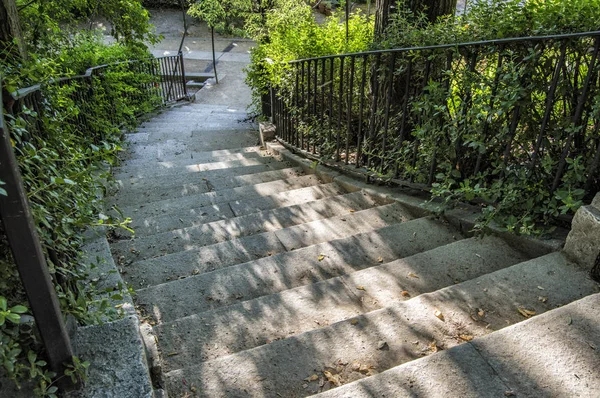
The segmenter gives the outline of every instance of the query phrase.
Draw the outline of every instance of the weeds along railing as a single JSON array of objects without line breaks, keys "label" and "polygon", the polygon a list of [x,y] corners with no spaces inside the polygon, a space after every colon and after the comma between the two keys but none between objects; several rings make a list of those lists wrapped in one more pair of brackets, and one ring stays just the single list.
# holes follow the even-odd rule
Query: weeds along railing
[{"label": "weeds along railing", "polygon": [[[61,375],[65,361],[70,361],[73,354],[54,286],[59,275],[50,273],[47,263],[60,264],[61,254],[56,252],[52,243],[56,233],[51,225],[35,225],[26,189],[15,153],[26,151],[32,146],[43,146],[46,139],[60,140],[61,134],[80,134],[98,143],[104,142],[107,134],[118,134],[118,127],[133,121],[141,113],[145,113],[163,104],[187,98],[182,53],[174,56],[122,62],[90,68],[84,75],[58,79],[42,84],[19,90],[2,101],[7,107],[0,116],[0,180],[5,195],[0,192],[0,217],[14,260],[18,270],[52,369]],[[44,245],[40,239],[39,230],[44,236]],[[47,176],[40,175],[41,180]],[[50,168],[54,165],[43,165]]]},{"label": "weeds along railing", "polygon": [[415,48],[407,48],[311,58],[291,62],[280,86],[273,89],[272,97],[277,136],[287,146],[335,167],[349,167],[372,178],[382,178],[428,190],[460,192],[466,197],[485,196],[486,190],[494,184],[526,180],[549,196],[571,194],[573,201],[590,197],[600,189],[600,108],[599,61],[600,31],[578,34],[510,39]]}]

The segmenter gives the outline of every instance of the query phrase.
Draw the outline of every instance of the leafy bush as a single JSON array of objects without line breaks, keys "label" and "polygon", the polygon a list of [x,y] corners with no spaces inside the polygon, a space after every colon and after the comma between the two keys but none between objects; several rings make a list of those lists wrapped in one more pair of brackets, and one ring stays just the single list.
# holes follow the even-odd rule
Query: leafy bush
[{"label": "leafy bush", "polygon": [[367,50],[372,43],[374,18],[366,16],[359,11],[351,15],[348,22],[349,28],[348,41],[346,41],[345,24],[342,20],[343,13],[336,13],[326,19],[324,24],[318,24],[314,19],[311,8],[302,1],[296,0],[278,0],[275,8],[267,12],[264,25],[253,30],[254,34],[258,41],[258,46],[251,51],[251,63],[247,69],[247,82],[252,89],[255,105],[259,102],[261,95],[266,93],[268,87],[281,85],[286,71],[289,67],[288,62],[297,59],[349,52],[357,52]]}]

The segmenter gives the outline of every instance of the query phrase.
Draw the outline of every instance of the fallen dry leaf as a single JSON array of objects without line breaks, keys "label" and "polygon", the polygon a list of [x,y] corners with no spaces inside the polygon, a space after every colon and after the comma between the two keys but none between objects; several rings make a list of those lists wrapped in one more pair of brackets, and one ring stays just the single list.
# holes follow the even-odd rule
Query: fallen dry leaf
[{"label": "fallen dry leaf", "polygon": [[404,297],[410,297],[410,293],[407,291],[405,290],[401,292],[401,295]]},{"label": "fallen dry leaf", "polygon": [[438,348],[437,343],[434,339],[428,346],[428,349],[433,353],[435,353],[439,351],[439,346]]},{"label": "fallen dry leaf", "polygon": [[526,318],[530,318],[531,316],[536,315],[536,312],[523,307],[518,307],[518,312],[523,316]]},{"label": "fallen dry leaf", "polygon": [[407,276],[410,277],[415,278],[419,278],[419,276],[412,272],[409,272]]},{"label": "fallen dry leaf", "polygon": [[319,376],[315,374],[312,375],[304,379],[304,381],[310,382],[317,381],[319,378]]},{"label": "fallen dry leaf", "polygon": [[353,209],[349,209],[347,210],[351,213],[354,213],[356,211]]},{"label": "fallen dry leaf", "polygon": [[442,312],[438,310],[437,309],[434,313],[435,316],[439,319],[443,321],[444,321],[444,316]]},{"label": "fallen dry leaf", "polygon": [[351,369],[354,371],[358,372],[360,370],[361,364],[357,361],[353,361],[351,365]]},{"label": "fallen dry leaf", "polygon": [[478,316],[482,318],[485,316],[485,311],[481,309],[479,309],[477,313]]},{"label": "fallen dry leaf", "polygon": [[364,291],[366,290],[364,286],[360,285],[362,286],[356,286],[356,289]]},{"label": "fallen dry leaf", "polygon": [[474,340],[472,339],[475,338],[471,335],[462,334],[458,336],[461,340],[468,341]]},{"label": "fallen dry leaf", "polygon": [[380,255],[380,258],[379,256],[377,260],[379,263],[383,263],[383,259]]},{"label": "fallen dry leaf", "polygon": [[324,376],[325,376],[328,381],[336,386],[340,386],[341,384],[339,380],[339,375],[334,375],[329,371],[323,371]]}]

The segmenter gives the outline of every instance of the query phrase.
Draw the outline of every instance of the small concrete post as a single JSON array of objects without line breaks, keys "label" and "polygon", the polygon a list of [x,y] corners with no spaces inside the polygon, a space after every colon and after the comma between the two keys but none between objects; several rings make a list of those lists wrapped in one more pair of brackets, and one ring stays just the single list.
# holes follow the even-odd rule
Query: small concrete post
[{"label": "small concrete post", "polygon": [[578,263],[582,266],[591,269],[595,264],[597,259],[600,254],[600,193],[599,191],[590,205],[581,207],[577,212],[572,223],[572,227],[565,244],[564,251],[570,258]]}]

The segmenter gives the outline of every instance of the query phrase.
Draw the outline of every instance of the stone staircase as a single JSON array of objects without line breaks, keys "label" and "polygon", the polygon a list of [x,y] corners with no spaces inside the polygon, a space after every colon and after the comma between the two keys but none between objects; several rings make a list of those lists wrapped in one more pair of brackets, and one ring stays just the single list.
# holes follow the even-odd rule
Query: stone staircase
[{"label": "stone staircase", "polygon": [[[135,238],[118,231],[110,247],[125,280],[137,290],[136,305],[152,328],[159,354],[153,365],[161,370],[154,382],[165,388],[170,397],[303,397],[321,393],[328,397],[463,396],[497,396],[512,393],[511,385],[499,376],[485,385],[491,362],[482,356],[475,345],[491,341],[503,347],[511,329],[543,321],[557,308],[589,296],[582,305],[599,306],[598,285],[587,277],[587,272],[555,251],[542,256],[494,236],[466,237],[449,223],[428,215],[419,207],[346,184],[305,173],[300,165],[288,163],[275,153],[256,147],[257,135],[251,125],[239,122],[246,117],[245,112],[224,106],[191,104],[170,109],[143,124],[137,132],[127,135],[131,145],[124,163],[115,171],[120,190],[109,202],[134,220]],[[452,365],[460,365],[462,360],[472,364],[469,374],[481,375],[481,390],[460,383]],[[439,363],[456,378],[441,376]],[[459,393],[435,390],[435,384]]]}]

